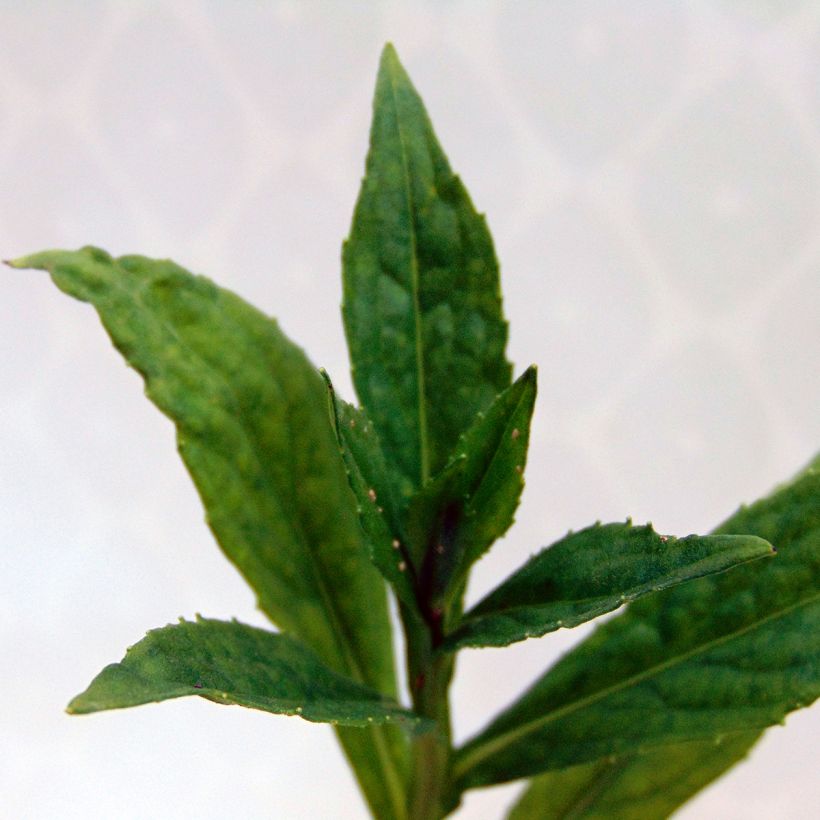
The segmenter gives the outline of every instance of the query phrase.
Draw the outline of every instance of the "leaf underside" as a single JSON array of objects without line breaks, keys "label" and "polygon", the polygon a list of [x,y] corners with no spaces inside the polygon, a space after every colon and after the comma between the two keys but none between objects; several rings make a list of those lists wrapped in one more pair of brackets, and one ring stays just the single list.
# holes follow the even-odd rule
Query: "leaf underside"
[{"label": "leaf underside", "polygon": [[445,466],[460,436],[480,410],[511,383],[511,367],[504,355],[508,329],[502,314],[497,260],[484,218],[477,214],[461,181],[454,175],[436,138],[422,102],[389,44],[383,52],[377,83],[366,172],[356,206],[350,235],[343,248],[343,315],[357,393],[380,436],[384,449],[410,486],[418,488]]},{"label": "leaf underside", "polygon": [[691,797],[745,757],[760,734],[754,732],[733,735],[715,740],[683,743],[672,746],[659,747],[645,754],[603,760],[542,774],[535,778],[507,816],[509,820],[653,820],[664,820]]},{"label": "leaf underside", "polygon": [[122,662],[108,666],[95,678],[85,692],[73,699],[68,708],[69,713],[80,714],[122,708],[186,696],[197,695],[217,703],[239,705],[277,714],[297,715],[307,720],[359,727],[393,721],[415,730],[426,728],[422,720],[379,693],[331,670],[310,650],[289,637],[241,624],[200,618],[195,622],[182,622],[148,632],[145,638],[129,649]]},{"label": "leaf underside", "polygon": [[614,756],[648,752],[664,759],[657,747],[684,742],[749,737],[782,720],[788,712],[814,702],[820,693],[820,472],[814,467],[768,498],[741,510],[715,533],[755,535],[777,545],[778,555],[773,560],[754,562],[729,572],[690,582],[634,603],[624,614],[606,624],[554,666],[517,701],[455,755],[456,790],[497,783]]},{"label": "leaf underside", "polygon": [[630,601],[690,580],[726,570],[739,564],[774,554],[771,544],[755,536],[688,536],[680,539],[656,533],[651,526],[634,526],[628,522],[595,526],[571,534],[534,557],[466,614],[458,630],[448,638],[444,648],[452,651],[461,647],[503,646],[530,637],[537,637],[560,628],[571,628],[611,611]]}]

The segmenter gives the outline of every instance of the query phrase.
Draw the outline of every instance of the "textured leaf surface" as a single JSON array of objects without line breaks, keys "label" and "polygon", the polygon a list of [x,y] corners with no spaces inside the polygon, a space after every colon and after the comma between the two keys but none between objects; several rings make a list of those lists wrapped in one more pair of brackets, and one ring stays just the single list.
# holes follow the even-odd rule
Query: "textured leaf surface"
[{"label": "textured leaf surface", "polygon": [[455,771],[457,790],[531,775],[606,757],[645,752],[657,746],[753,733],[783,720],[788,712],[811,703],[820,695],[820,475],[815,466],[768,498],[740,511],[715,532],[757,535],[778,547],[777,557],[682,585],[631,605],[626,613],[599,628],[588,640],[561,660],[523,696],[456,754]]},{"label": "textured leaf surface", "polygon": [[239,705],[278,714],[297,715],[307,720],[361,727],[383,722],[398,721],[409,727],[425,728],[422,721],[387,697],[331,670],[308,648],[288,637],[234,622],[199,619],[194,623],[185,621],[148,632],[145,638],[129,649],[122,662],[108,666],[93,680],[87,690],[72,700],[67,711],[78,714],[128,707],[196,694],[217,703]]},{"label": "textured leaf surface", "polygon": [[400,599],[412,609],[417,606],[413,586],[413,567],[406,549],[402,512],[401,489],[396,487],[397,476],[392,472],[384,456],[377,433],[364,412],[341,399],[336,393],[329,378],[326,374],[331,410],[337,438],[346,468],[349,483],[358,503],[359,518],[366,536],[372,561],[395,590]]},{"label": "textured leaf surface", "polygon": [[508,820],[641,820],[663,820],[698,791],[745,757],[759,735],[755,732],[728,736],[719,743],[712,741],[683,743],[668,747],[659,747],[641,755],[631,755],[617,759],[608,759],[538,775],[508,815]]},{"label": "textured leaf surface", "polygon": [[486,411],[479,414],[471,426],[461,437],[449,464],[411,499],[407,513],[407,538],[414,561],[427,563],[424,573],[429,577],[431,600],[442,607],[463,584],[470,567],[512,524],[524,484],[523,476],[528,449],[530,424],[536,395],[537,373],[535,367],[530,367],[515,383],[497,396]]},{"label": "textured leaf surface", "polygon": [[[147,396],[176,424],[178,448],[203,500],[209,524],[226,556],[237,566],[257,595],[260,608],[283,629],[312,647],[330,667],[389,695],[395,692],[391,636],[383,581],[370,564],[328,414],[325,383],[301,350],[285,337],[274,322],[234,294],[167,261],[129,255],[116,260],[96,248],[75,251],[49,251],[14,261],[12,266],[45,269],[64,292],[94,305],[115,346],[145,379]],[[383,801],[385,782],[398,793],[400,776],[386,758],[392,754],[401,769],[404,749],[389,729],[376,729],[374,735],[339,735],[356,769],[371,781],[367,797],[373,806],[388,811]],[[377,759],[387,767],[383,778],[378,775]]]},{"label": "textured leaf surface", "polygon": [[[609,818],[613,820],[650,820],[666,818],[704,787],[708,785],[744,758],[763,734],[759,732],[748,732],[701,742],[691,742],[653,748],[641,755],[628,755],[545,773],[536,777],[509,815],[510,820],[550,820],[570,817],[589,820]],[[751,527],[744,509],[721,526],[720,531],[728,533],[743,533]],[[768,535],[777,541],[775,524]],[[795,478],[795,482],[812,471],[810,464],[806,472]]]},{"label": "textured leaf surface", "polygon": [[530,637],[537,637],[563,627],[571,628],[615,609],[624,603],[695,578],[722,571],[742,563],[774,554],[771,545],[756,536],[735,536],[729,535],[673,537],[657,534],[650,526],[634,526],[629,522],[603,525],[598,524],[568,536],[534,557],[465,615],[461,626],[447,641],[446,648],[453,649],[465,646],[502,646]]},{"label": "textured leaf surface", "polygon": [[389,44],[383,52],[377,83],[366,173],[355,210],[351,232],[343,250],[344,318],[356,389],[390,456],[416,488],[445,467],[460,434],[469,426],[477,412],[488,406],[495,395],[510,384],[511,368],[504,355],[508,329],[502,315],[497,261],[484,218],[477,214],[461,181],[454,175],[436,138],[422,102]]}]

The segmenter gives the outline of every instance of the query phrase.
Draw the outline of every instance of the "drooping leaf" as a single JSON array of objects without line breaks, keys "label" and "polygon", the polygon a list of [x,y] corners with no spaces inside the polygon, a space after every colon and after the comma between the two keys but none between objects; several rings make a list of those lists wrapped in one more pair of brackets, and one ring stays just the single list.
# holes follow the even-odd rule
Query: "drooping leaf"
[{"label": "drooping leaf", "polygon": [[458,629],[448,638],[444,648],[451,650],[466,646],[503,646],[530,637],[538,637],[560,628],[572,628],[647,594],[671,587],[689,580],[722,571],[748,561],[774,555],[771,544],[757,537],[724,535],[675,537],[656,534],[651,526],[634,526],[629,522],[595,526],[571,534],[535,556],[467,613]]},{"label": "drooping leaf", "polygon": [[217,703],[239,705],[277,714],[296,715],[310,721],[360,727],[395,721],[411,729],[425,729],[424,721],[380,693],[330,669],[308,648],[289,637],[238,623],[198,618],[196,622],[185,621],[147,632],[146,637],[130,648],[122,662],[107,666],[68,706],[69,713],[80,714],[128,707],[186,696],[197,695]]},{"label": "drooping leaf", "polygon": [[508,820],[659,820],[665,820],[676,809],[702,788],[744,758],[759,735],[755,733],[741,733],[716,741],[691,742],[655,748],[645,754],[605,759],[565,769],[545,773],[535,778],[508,815]]},{"label": "drooping leaf", "polygon": [[378,75],[366,172],[343,253],[344,321],[353,367],[353,378],[360,400],[377,429],[386,452],[415,488],[444,468],[461,433],[469,426],[477,412],[486,408],[496,394],[510,385],[511,368],[504,355],[508,329],[502,314],[497,260],[484,218],[477,214],[461,181],[453,173],[435,135],[423,104],[390,44],[384,50]]},{"label": "drooping leaf", "polygon": [[325,374],[333,423],[350,485],[358,503],[359,518],[366,536],[372,561],[395,590],[401,601],[412,609],[417,607],[413,585],[414,568],[407,551],[399,489],[395,487],[396,476],[392,473],[383,453],[378,435],[363,410],[354,407],[338,397],[328,376]]},{"label": "drooping leaf", "polygon": [[430,600],[437,606],[447,605],[464,581],[471,566],[512,524],[523,487],[531,418],[536,394],[537,370],[531,366],[515,383],[498,395],[485,412],[479,413],[470,428],[460,437],[452,458],[445,469],[419,490],[409,503],[407,514],[407,538],[414,560],[428,565],[421,570],[428,578]]},{"label": "drooping leaf", "polygon": [[[178,449],[205,505],[208,523],[226,556],[235,564],[256,593],[260,608],[279,626],[313,648],[328,666],[388,695],[396,693],[391,636],[383,581],[369,561],[327,410],[326,386],[303,352],[283,335],[275,322],[232,293],[167,261],[129,255],[116,260],[94,247],[75,251],[49,251],[13,261],[12,267],[46,269],[61,290],[94,306],[116,347],[145,380],[147,396],[176,424]],[[389,811],[403,799],[397,785],[406,766],[404,741],[383,726],[367,734],[339,731],[340,741],[365,785],[373,810]]]},{"label": "drooping leaf", "polygon": [[624,614],[599,628],[592,636],[553,667],[518,700],[457,753],[454,766],[455,791],[505,781],[613,756],[647,752],[659,746],[754,733],[783,720],[788,712],[811,703],[820,695],[820,474],[816,464],[770,497],[740,511],[715,532],[756,535],[776,544],[778,556],[685,584],[634,603]]}]

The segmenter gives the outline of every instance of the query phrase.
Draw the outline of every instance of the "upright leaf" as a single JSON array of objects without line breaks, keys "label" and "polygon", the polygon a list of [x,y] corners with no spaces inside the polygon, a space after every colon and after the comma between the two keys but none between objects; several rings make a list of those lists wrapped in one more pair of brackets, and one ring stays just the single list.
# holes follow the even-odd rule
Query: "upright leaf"
[{"label": "upright leaf", "polygon": [[367,539],[371,560],[394,589],[401,601],[412,609],[417,607],[413,582],[414,568],[408,552],[404,535],[403,513],[399,490],[395,485],[397,478],[385,459],[377,433],[363,410],[354,407],[338,397],[328,376],[324,374],[328,387],[331,416],[345,466],[349,483],[358,503],[359,518]]},{"label": "upright leaf", "polygon": [[444,467],[459,437],[479,411],[487,407],[495,395],[510,384],[511,368],[504,355],[508,329],[502,314],[497,261],[485,220],[477,214],[461,181],[454,175],[436,138],[422,102],[390,45],[384,49],[378,76],[366,173],[354,214],[351,232],[343,250],[344,318],[356,389],[388,453],[414,487],[419,487]]},{"label": "upright leaf", "polygon": [[185,621],[148,632],[146,637],[130,648],[122,662],[107,666],[92,682],[86,690],[71,701],[67,711],[78,714],[129,707],[186,696],[196,695],[220,704],[238,705],[278,714],[295,715],[310,721],[361,727],[395,721],[410,729],[424,730],[424,721],[380,693],[330,669],[308,648],[289,637],[238,623],[198,618],[194,623]]},{"label": "upright leaf", "polygon": [[[391,634],[383,582],[369,562],[328,414],[324,382],[301,350],[283,335],[277,324],[234,294],[169,262],[131,255],[114,260],[102,250],[87,248],[75,252],[49,251],[11,262],[14,267],[46,269],[61,290],[94,306],[116,347],[145,380],[147,396],[176,424],[178,448],[203,501],[209,524],[222,549],[254,589],[261,609],[282,628],[311,646],[328,666],[388,695],[395,692]],[[404,751],[400,740],[379,728],[371,735],[339,733],[353,765],[369,780],[368,798],[374,807],[390,810],[386,788],[401,781]],[[385,770],[380,778],[374,760]]]},{"label": "upright leaf", "polygon": [[523,487],[531,418],[536,394],[536,368],[531,366],[515,383],[497,396],[485,412],[480,413],[466,432],[460,437],[452,458],[444,470],[419,490],[411,500],[407,512],[407,538],[412,555],[426,577],[430,600],[437,606],[445,606],[463,585],[470,567],[512,524]]},{"label": "upright leaf", "polygon": [[647,594],[671,587],[686,581],[722,571],[745,562],[774,554],[771,544],[757,537],[724,535],[704,536],[691,535],[681,539],[656,533],[651,526],[635,526],[628,522],[603,525],[597,524],[570,535],[535,556],[467,613],[458,629],[448,638],[445,647],[450,650],[466,646],[502,646],[531,637],[537,637],[560,628],[572,628]]},{"label": "upright leaf", "polygon": [[612,756],[620,757],[686,741],[725,738],[736,734],[748,736],[783,720],[788,712],[809,704],[820,695],[820,473],[814,466],[769,498],[739,512],[716,532],[757,535],[777,545],[778,557],[689,583],[634,603],[625,614],[599,628],[593,636],[559,662],[522,697],[458,752],[454,767],[457,794],[461,789],[505,781]]},{"label": "upright leaf", "polygon": [[690,742],[656,748],[644,754],[634,754],[619,758],[606,758],[590,763],[545,773],[535,778],[508,815],[508,820],[641,820],[664,820],[695,793],[744,758],[759,735],[755,733],[742,733],[715,741]]}]

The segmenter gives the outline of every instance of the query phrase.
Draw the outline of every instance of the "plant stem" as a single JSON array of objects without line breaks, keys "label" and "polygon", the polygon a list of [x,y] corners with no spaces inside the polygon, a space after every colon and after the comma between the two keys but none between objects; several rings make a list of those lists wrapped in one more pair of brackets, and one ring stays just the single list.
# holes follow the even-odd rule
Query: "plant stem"
[{"label": "plant stem", "polygon": [[441,642],[441,616],[430,618],[425,623],[412,613],[403,610],[402,617],[406,631],[409,684],[415,712],[436,721],[436,728],[414,740],[411,751],[411,766],[408,803],[408,815],[411,820],[440,820],[444,815],[444,800],[449,782],[449,771],[452,748],[448,692],[453,670],[453,658],[449,655],[437,654],[435,650]]}]

